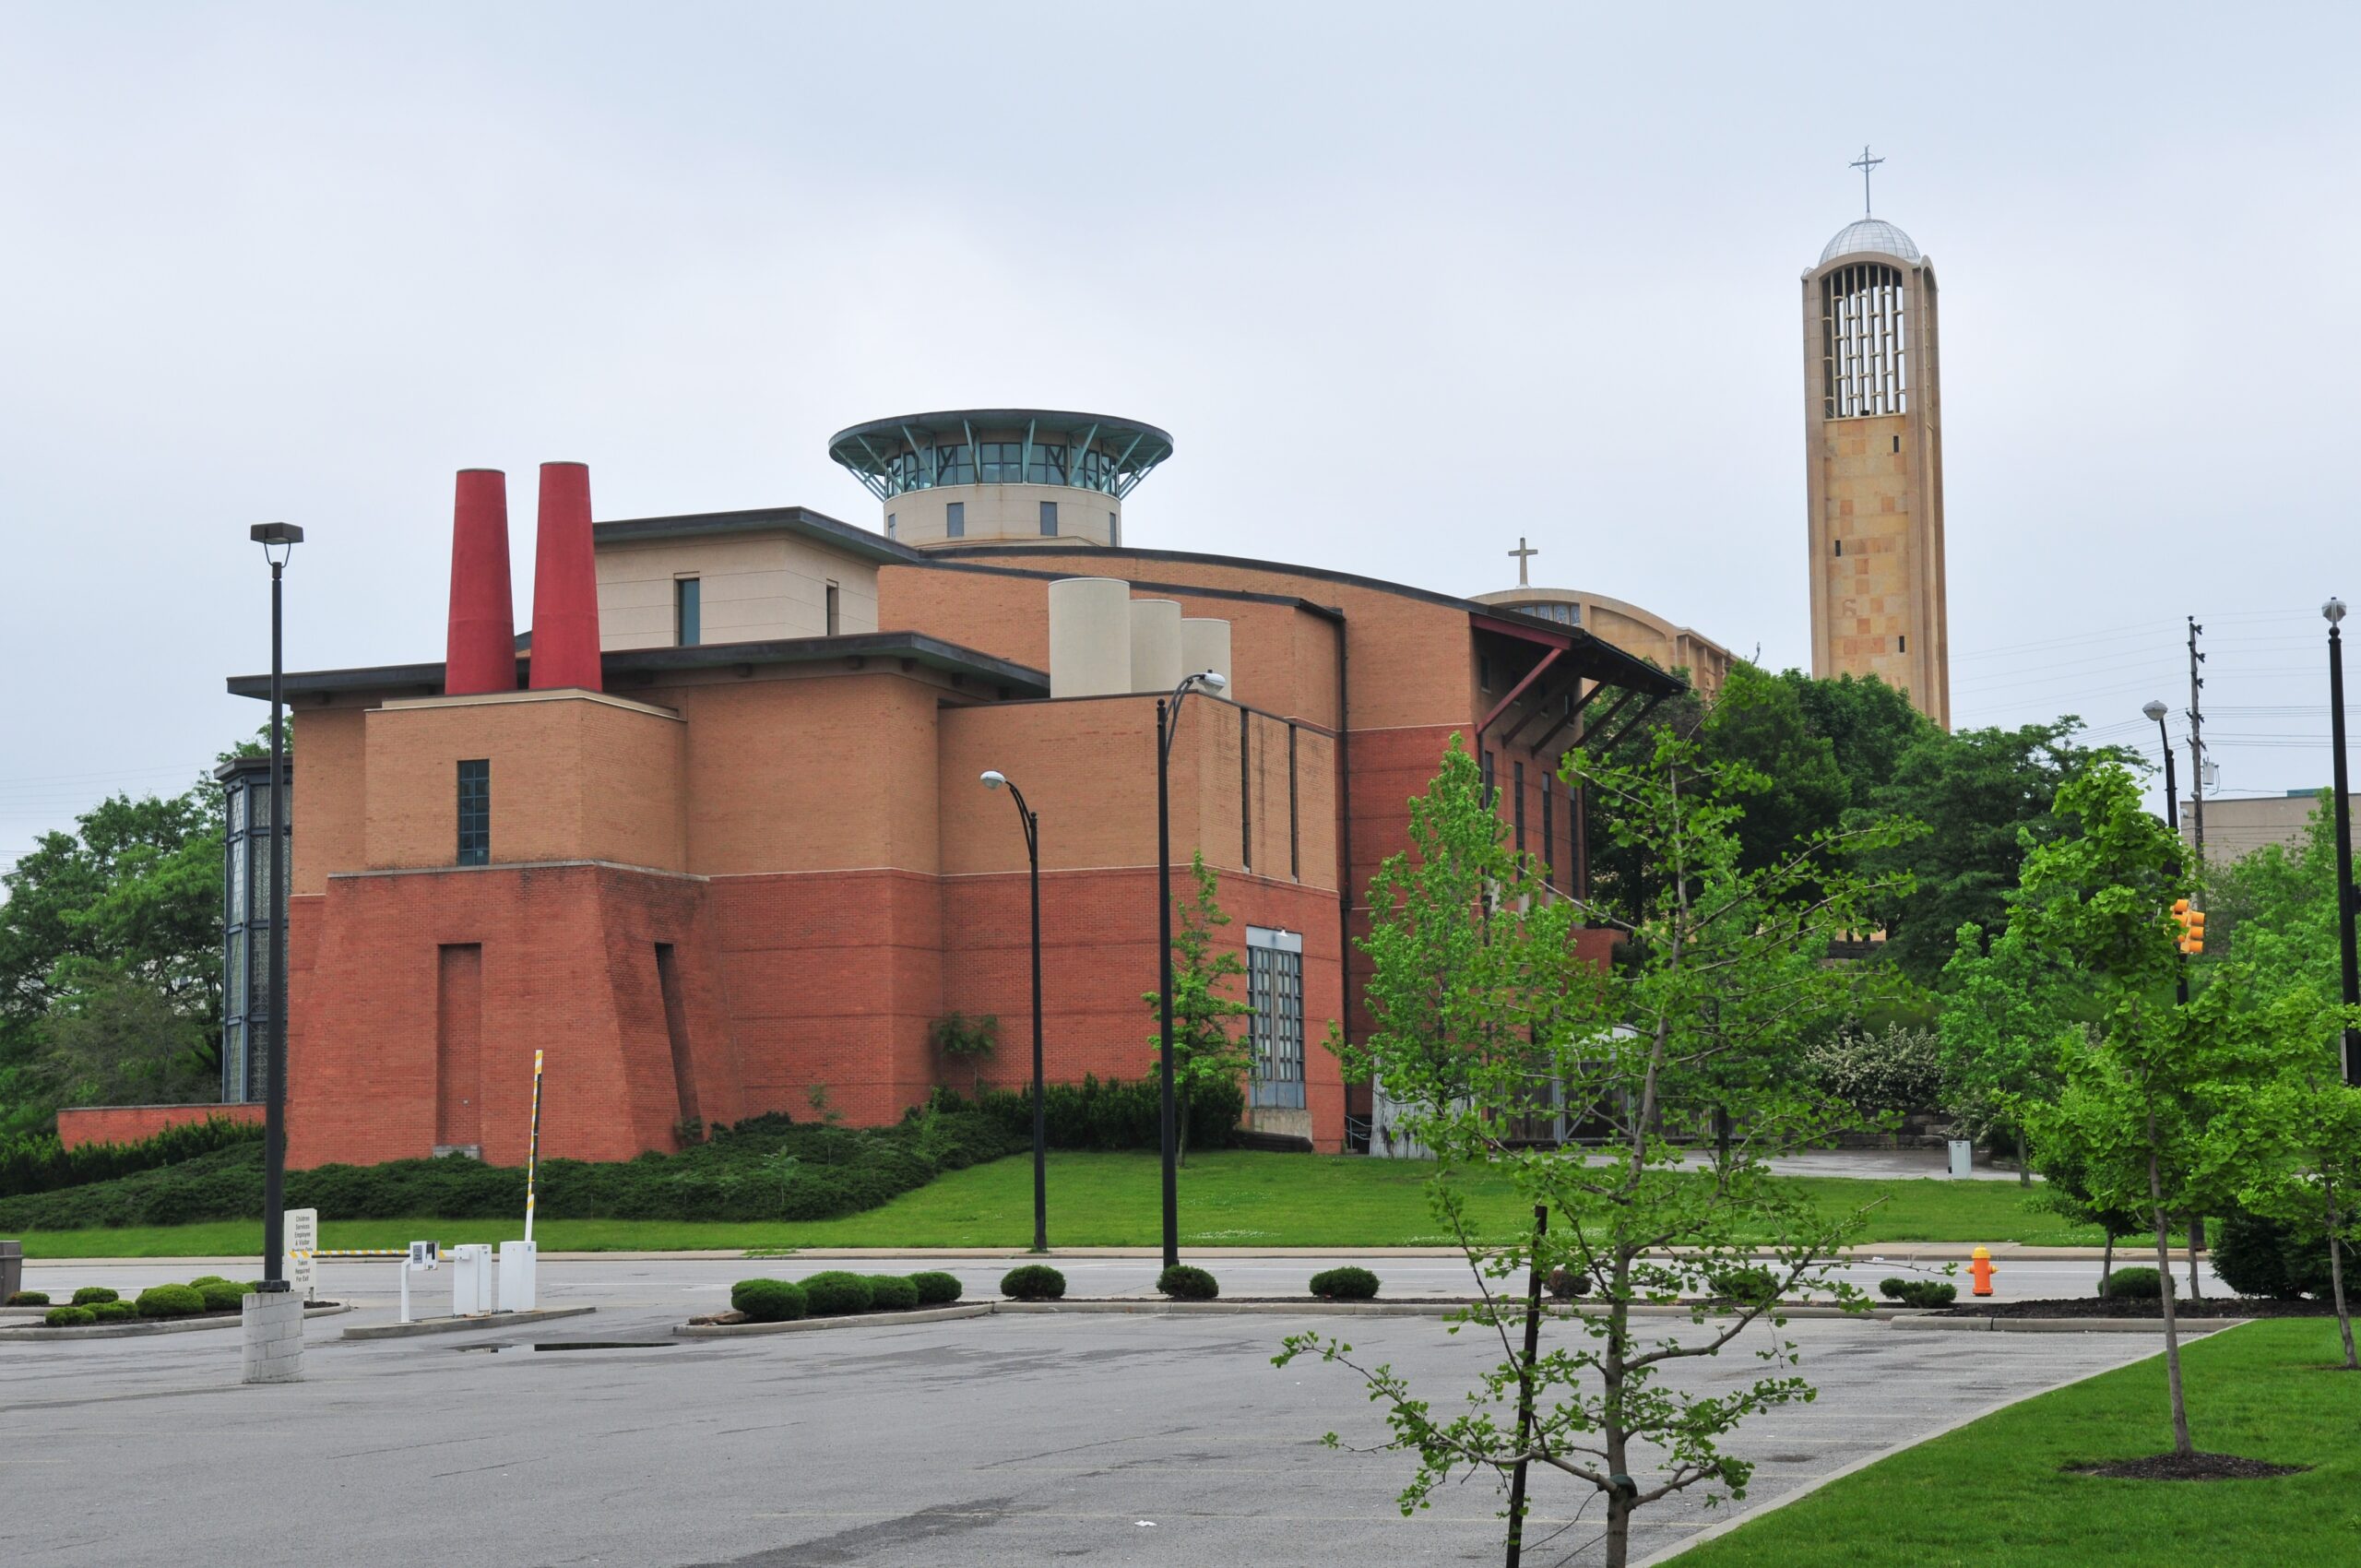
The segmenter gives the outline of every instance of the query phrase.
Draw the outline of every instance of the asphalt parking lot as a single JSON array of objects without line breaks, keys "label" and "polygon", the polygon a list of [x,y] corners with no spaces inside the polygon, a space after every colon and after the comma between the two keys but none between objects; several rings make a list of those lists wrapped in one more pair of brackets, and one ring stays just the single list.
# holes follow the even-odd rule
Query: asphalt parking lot
[{"label": "asphalt parking lot", "polygon": [[[1326,1450],[1323,1431],[1365,1447],[1383,1439],[1380,1414],[1341,1368],[1269,1365],[1282,1335],[1329,1327],[1447,1396],[1467,1384],[1483,1348],[1430,1320],[1294,1317],[1004,1316],[718,1341],[672,1341],[672,1324],[721,1304],[729,1280],[753,1272],[810,1273],[825,1260],[763,1265],[714,1259],[545,1263],[542,1304],[598,1304],[598,1313],[534,1326],[363,1343],[337,1340],[342,1326],[391,1319],[390,1265],[327,1265],[324,1283],[365,1310],[311,1324],[306,1382],[279,1388],[238,1385],[236,1331],[0,1348],[0,1404],[9,1414],[0,1556],[12,1564],[84,1564],[158,1550],[268,1563],[410,1564],[439,1559],[520,1565],[1029,1564],[1063,1558],[1118,1563],[1496,1561],[1499,1497],[1479,1484],[1450,1490],[1411,1521],[1393,1503],[1410,1468],[1400,1455]],[[1789,1325],[1821,1399],[1751,1422],[1736,1446],[1762,1463],[1750,1503],[1774,1501],[1807,1479],[2002,1401],[2154,1352],[2147,1336],[1903,1334],[1872,1324],[1803,1319]],[[1555,1562],[1596,1533],[1572,1487],[1544,1483],[1536,1496]],[[1724,1516],[1697,1498],[1659,1504],[1642,1515],[1643,1555]],[[1230,1294],[1299,1288],[1307,1260],[1226,1260],[1221,1272]],[[1076,1294],[1130,1289],[1153,1259],[1068,1261]],[[181,1265],[41,1269],[56,1282],[139,1284],[191,1272]],[[1759,1366],[1745,1346],[1673,1373],[1686,1386],[1738,1381]],[[1390,1293],[1412,1289],[1425,1261],[1385,1260]],[[1004,1261],[954,1265],[983,1295]]]}]

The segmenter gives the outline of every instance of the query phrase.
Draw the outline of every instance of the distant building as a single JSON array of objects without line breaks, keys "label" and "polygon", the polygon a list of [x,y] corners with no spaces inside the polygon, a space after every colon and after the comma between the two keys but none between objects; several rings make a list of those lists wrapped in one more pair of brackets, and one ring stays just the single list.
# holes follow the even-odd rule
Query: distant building
[{"label": "distant building", "polygon": [[[2209,866],[2225,866],[2239,860],[2269,844],[2293,848],[2304,842],[2312,815],[2325,801],[2325,790],[2301,790],[2276,796],[2247,798],[2208,797],[2204,802],[2204,860]],[[2184,800],[2179,804],[2179,830],[2184,842],[2195,845],[2194,802]],[[2349,798],[2361,802],[2361,795]]]},{"label": "distant building", "polygon": [[1476,601],[1583,628],[1617,647],[1686,678],[1700,695],[1709,699],[1717,695],[1726,677],[1733,658],[1727,648],[1699,633],[1627,601],[1579,590],[1533,587],[1477,595]]}]

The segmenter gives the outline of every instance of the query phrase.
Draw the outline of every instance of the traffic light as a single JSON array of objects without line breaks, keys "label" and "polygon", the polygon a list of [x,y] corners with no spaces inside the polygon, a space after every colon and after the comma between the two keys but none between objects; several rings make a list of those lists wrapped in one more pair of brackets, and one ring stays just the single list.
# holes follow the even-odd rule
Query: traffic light
[{"label": "traffic light", "polygon": [[2182,929],[2177,943],[2178,950],[2185,955],[2201,955],[2204,949],[2204,934],[2205,914],[2194,908],[2189,899],[2182,898],[2175,901],[2171,910],[2172,917]]}]

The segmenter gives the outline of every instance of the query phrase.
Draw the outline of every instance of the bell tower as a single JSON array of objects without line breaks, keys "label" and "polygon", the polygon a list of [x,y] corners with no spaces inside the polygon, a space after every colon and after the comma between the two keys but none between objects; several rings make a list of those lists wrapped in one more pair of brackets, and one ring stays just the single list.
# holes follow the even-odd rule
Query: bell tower
[{"label": "bell tower", "polygon": [[1938,291],[1932,263],[1900,228],[1866,213],[1869,174],[1878,161],[1864,149],[1865,217],[1840,231],[1801,279],[1813,673],[1875,675],[1907,693],[1915,707],[1944,729],[1950,729],[1941,458]]}]

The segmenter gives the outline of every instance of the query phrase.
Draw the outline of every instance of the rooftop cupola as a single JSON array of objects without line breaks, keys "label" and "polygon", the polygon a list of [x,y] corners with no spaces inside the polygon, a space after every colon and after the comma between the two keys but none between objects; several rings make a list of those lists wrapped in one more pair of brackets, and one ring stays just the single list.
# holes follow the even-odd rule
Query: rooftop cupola
[{"label": "rooftop cupola", "polygon": [[985,542],[1121,545],[1122,503],[1133,488],[1174,450],[1168,433],[1141,422],[1088,413],[1030,410],[968,410],[881,419],[848,428],[831,438],[828,453],[881,501],[886,537],[919,548]]}]

